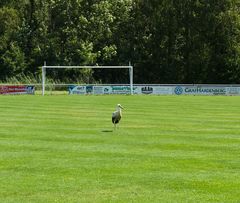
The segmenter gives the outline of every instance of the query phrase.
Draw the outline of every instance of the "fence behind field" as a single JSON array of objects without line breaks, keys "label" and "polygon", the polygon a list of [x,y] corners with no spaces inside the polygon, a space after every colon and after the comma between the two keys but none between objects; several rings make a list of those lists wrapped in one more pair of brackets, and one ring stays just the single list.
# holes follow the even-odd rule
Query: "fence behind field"
[{"label": "fence behind field", "polygon": [[[138,95],[240,95],[240,85],[235,85],[221,84],[223,85],[215,84],[134,84],[133,87],[133,94]],[[121,94],[131,94],[131,88],[129,84],[105,84],[107,85],[99,84],[45,84],[45,94],[50,95],[62,94],[66,95],[70,94],[87,95],[98,95]],[[0,94],[34,94],[38,95],[42,94],[42,84],[2,84],[0,87]]]}]

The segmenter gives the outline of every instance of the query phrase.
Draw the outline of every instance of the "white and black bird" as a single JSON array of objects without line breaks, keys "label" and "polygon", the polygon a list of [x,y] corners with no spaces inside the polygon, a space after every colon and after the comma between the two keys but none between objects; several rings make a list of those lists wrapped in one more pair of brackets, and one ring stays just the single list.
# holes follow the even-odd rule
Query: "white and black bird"
[{"label": "white and black bird", "polygon": [[120,111],[124,108],[120,105],[122,104],[117,104],[116,111],[115,110],[112,114],[112,123],[113,123],[115,128],[116,128],[116,124],[120,122],[122,115],[122,111]]}]

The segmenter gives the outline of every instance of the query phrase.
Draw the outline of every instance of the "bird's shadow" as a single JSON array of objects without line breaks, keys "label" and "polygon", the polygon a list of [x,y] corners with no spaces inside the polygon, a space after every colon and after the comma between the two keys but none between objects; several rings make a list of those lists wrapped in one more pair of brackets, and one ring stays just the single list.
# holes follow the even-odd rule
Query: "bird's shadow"
[{"label": "bird's shadow", "polygon": [[101,132],[109,133],[113,132],[113,130],[102,130]]}]

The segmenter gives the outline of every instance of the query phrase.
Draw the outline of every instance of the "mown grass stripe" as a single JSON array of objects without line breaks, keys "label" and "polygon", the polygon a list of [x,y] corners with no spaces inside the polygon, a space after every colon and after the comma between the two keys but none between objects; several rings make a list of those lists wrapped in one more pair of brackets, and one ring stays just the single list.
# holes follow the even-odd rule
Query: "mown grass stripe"
[{"label": "mown grass stripe", "polygon": [[[218,96],[214,97],[202,96],[124,96],[120,95],[110,96],[76,96],[62,95],[41,97],[43,96],[0,96],[0,202],[162,202],[240,202],[240,158],[239,154],[240,148],[240,97],[230,97]],[[117,103],[121,103],[125,108],[119,128],[114,130],[111,121],[111,114]]]}]

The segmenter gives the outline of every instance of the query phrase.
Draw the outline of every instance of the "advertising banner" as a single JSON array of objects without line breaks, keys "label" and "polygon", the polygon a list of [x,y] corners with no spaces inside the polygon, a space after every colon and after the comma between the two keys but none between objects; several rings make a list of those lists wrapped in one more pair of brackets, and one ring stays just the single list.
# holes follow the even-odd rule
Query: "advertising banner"
[{"label": "advertising banner", "polygon": [[[113,94],[131,94],[131,90],[130,86],[126,86],[127,85],[123,86],[111,86],[110,93]],[[133,94],[139,94],[139,87],[135,86],[133,86]]]},{"label": "advertising banner", "polygon": [[226,87],[222,87],[208,86],[176,86],[174,89],[174,93],[177,95],[226,95]]},{"label": "advertising banner", "polygon": [[[133,93],[135,94],[150,95],[240,95],[240,86],[230,87],[232,86],[227,86],[195,85],[134,85],[133,88]],[[78,94],[82,95],[89,94],[103,95],[108,94],[129,94],[131,93],[129,85],[98,85],[94,86],[94,85],[90,86],[85,85],[81,86],[70,86],[69,89],[69,94]]]},{"label": "advertising banner", "polygon": [[9,94],[13,95],[18,94],[34,94],[35,92],[35,87],[33,86],[17,85],[0,85],[0,94],[5,94],[3,95]]},{"label": "advertising banner", "polygon": [[240,87],[226,87],[226,94],[229,95],[240,95]]},{"label": "advertising banner", "polygon": [[[130,87],[125,85],[126,86],[103,85],[99,86],[69,86],[69,94],[95,94],[99,95],[104,94],[131,94]],[[133,87],[134,93],[135,94],[137,94],[137,91],[138,87]]]},{"label": "advertising banner", "polygon": [[137,94],[154,95],[171,95],[173,90],[173,88],[172,87],[164,86],[147,85],[145,86],[137,86],[137,90],[136,92]]},{"label": "advertising banner", "polygon": [[86,86],[69,86],[69,94],[82,94],[80,95],[86,94]]},{"label": "advertising banner", "polygon": [[153,90],[154,92],[154,94],[159,95],[169,95],[173,94],[173,87],[167,86],[155,86]]},{"label": "advertising banner", "polygon": [[99,86],[93,86],[93,94],[95,94],[99,95],[104,94],[105,90],[107,93],[108,89],[107,87]]}]

